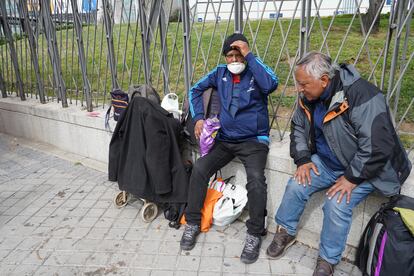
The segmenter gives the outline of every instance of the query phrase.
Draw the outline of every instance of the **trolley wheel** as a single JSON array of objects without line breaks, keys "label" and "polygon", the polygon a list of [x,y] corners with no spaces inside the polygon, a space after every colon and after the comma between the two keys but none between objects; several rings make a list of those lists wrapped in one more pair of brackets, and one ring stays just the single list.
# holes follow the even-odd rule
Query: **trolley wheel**
[{"label": "trolley wheel", "polygon": [[152,221],[157,217],[158,213],[158,206],[154,203],[150,202],[146,202],[143,206],[141,210],[141,216],[143,220],[143,221],[148,223]]},{"label": "trolley wheel", "polygon": [[114,203],[117,208],[121,208],[125,206],[127,203],[130,196],[127,192],[123,191],[116,194],[116,196],[114,198]]}]

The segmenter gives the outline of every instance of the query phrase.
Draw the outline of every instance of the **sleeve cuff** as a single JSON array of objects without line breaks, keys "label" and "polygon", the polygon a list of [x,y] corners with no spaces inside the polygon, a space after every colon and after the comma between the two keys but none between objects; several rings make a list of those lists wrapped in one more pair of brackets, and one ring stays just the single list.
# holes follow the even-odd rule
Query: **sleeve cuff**
[{"label": "sleeve cuff", "polygon": [[348,172],[345,172],[344,177],[349,181],[352,183],[359,185],[360,184],[365,181],[365,179],[357,177],[356,177],[352,175]]},{"label": "sleeve cuff", "polygon": [[312,162],[311,158],[309,157],[303,157],[297,160],[295,160],[295,163],[298,167],[304,164]]},{"label": "sleeve cuff", "polygon": [[246,61],[248,62],[252,60],[255,60],[255,57],[252,52],[249,52],[245,57]]},{"label": "sleeve cuff", "polygon": [[203,114],[199,114],[195,115],[192,119],[195,123],[196,122],[199,120],[203,120],[204,118]]}]

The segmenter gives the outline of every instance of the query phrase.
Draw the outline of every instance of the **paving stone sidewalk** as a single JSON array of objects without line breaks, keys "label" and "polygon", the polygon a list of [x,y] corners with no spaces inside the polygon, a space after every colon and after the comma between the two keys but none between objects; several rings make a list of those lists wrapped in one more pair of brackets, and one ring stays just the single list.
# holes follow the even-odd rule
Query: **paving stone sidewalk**
[{"label": "paving stone sidewalk", "polygon": [[[259,260],[250,266],[240,262],[239,255],[242,249],[246,229],[243,222],[235,222],[231,226],[223,228],[214,227],[206,234],[201,234],[195,248],[189,252],[179,250],[179,245],[182,229],[177,230],[169,228],[167,222],[161,213],[151,224],[143,222],[138,211],[143,204],[139,201],[120,209],[114,207],[113,198],[118,191],[116,183],[108,182],[106,173],[86,167],[80,163],[66,160],[33,147],[21,140],[0,133],[0,275],[163,275],[311,275],[317,258],[317,251],[299,243],[295,244],[281,260],[270,260],[266,258],[265,250],[271,241],[272,233],[268,234],[263,243]],[[335,275],[361,275],[356,267],[347,262],[341,262],[336,269]]]}]

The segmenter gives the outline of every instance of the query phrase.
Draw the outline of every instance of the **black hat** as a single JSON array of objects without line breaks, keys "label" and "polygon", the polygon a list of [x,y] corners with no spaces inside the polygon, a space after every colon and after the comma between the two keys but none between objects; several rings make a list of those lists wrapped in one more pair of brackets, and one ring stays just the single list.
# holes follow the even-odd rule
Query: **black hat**
[{"label": "black hat", "polygon": [[243,34],[239,33],[233,33],[232,35],[228,36],[224,42],[223,47],[223,55],[226,55],[230,50],[231,52],[232,48],[230,45],[234,42],[240,40],[245,42],[248,44],[249,44],[247,39]]}]

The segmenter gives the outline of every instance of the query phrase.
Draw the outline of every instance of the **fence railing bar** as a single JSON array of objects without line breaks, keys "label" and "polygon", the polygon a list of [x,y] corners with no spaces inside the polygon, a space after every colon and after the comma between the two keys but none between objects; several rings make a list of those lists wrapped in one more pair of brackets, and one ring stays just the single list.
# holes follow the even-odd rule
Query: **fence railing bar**
[{"label": "fence railing bar", "polygon": [[143,0],[138,0],[139,2],[139,7],[140,29],[141,30],[140,35],[141,39],[142,57],[141,59],[143,64],[144,70],[143,68],[144,73],[145,83],[147,84],[151,84],[151,76],[150,74],[151,70],[149,56],[149,45],[148,36],[150,35],[148,32],[149,28],[147,26],[147,18],[146,13],[144,8],[144,4]]},{"label": "fence railing bar", "polygon": [[[210,56],[212,45],[212,43],[216,33],[217,27],[219,24],[218,16],[219,16],[221,9],[222,4],[222,0],[220,0],[217,13],[215,11],[214,6],[213,4],[213,9],[215,13],[215,19],[213,31],[209,42],[209,48],[208,46],[207,56]],[[208,67],[208,63],[206,63],[204,64],[203,73],[201,74],[205,75],[207,71]],[[221,52],[220,51],[219,56],[221,55]]]},{"label": "fence railing bar", "polygon": [[[162,61],[159,49],[158,48],[161,44],[162,36],[161,31],[165,31],[161,29],[161,25],[160,23],[161,19],[161,15],[166,16],[162,13],[163,9],[163,2],[165,1],[161,0],[163,1],[156,1],[152,2],[151,10],[149,18],[149,30],[150,36],[148,37],[149,41],[149,46],[152,42],[153,43],[152,52],[150,62],[151,60],[151,71],[154,67],[154,65],[156,54],[159,59],[159,67],[160,67],[158,71],[161,71],[162,64],[161,63]],[[154,34],[155,32],[155,36],[154,38]],[[152,70],[151,73],[152,75]]]},{"label": "fence railing bar", "polygon": [[[183,42],[184,50],[183,48],[184,60],[184,79],[185,91],[185,95],[188,95],[189,89],[190,91],[191,83],[190,76],[192,76],[191,46],[190,41],[190,26],[189,9],[188,2],[185,0],[181,0],[182,15],[183,23]],[[185,100],[187,100],[187,97],[185,97]]]},{"label": "fence railing bar", "polygon": [[[165,10],[166,9],[162,8],[161,13],[160,22],[159,20],[160,28],[159,26],[160,31],[161,51],[161,56],[162,60],[160,62],[162,66],[161,65],[161,70],[158,71],[157,82],[157,89],[158,91],[160,76],[162,70],[163,76],[163,87],[164,95],[168,94],[170,91],[169,79],[170,65],[168,62],[168,54],[167,41],[168,33],[170,25],[170,21],[166,22],[165,23],[166,17]],[[173,2],[171,1],[168,14],[168,19],[171,18],[172,6]]]},{"label": "fence railing bar", "polygon": [[130,2],[128,16],[128,20],[126,36],[125,41],[123,57],[123,61],[121,77],[121,87],[123,87],[124,81],[125,70],[127,70],[129,71],[128,65],[126,63],[126,59],[129,41],[129,36],[131,25],[131,21],[132,5],[133,7],[132,2]]},{"label": "fence railing bar", "polygon": [[[254,35],[253,29],[250,22],[249,16],[247,16],[245,22],[245,26],[248,26],[249,28],[250,35],[253,39]],[[260,54],[256,44],[254,47],[250,47],[251,50],[255,49],[256,56],[260,58]],[[243,31],[245,34],[245,28],[244,26]],[[252,2],[250,2],[250,9],[252,4]],[[243,3],[243,5],[246,10],[246,7]],[[248,12],[249,15],[250,11],[249,9],[249,14]]]},{"label": "fence railing bar", "polygon": [[25,31],[27,34],[28,41],[30,46],[31,59],[34,70],[35,76],[36,78],[37,90],[39,97],[41,103],[46,103],[46,99],[45,99],[43,82],[40,75],[40,71],[39,67],[37,46],[34,39],[35,39],[29,19],[28,14],[27,6],[24,0],[19,0],[19,7],[21,11],[21,13],[24,18],[23,23],[24,21],[24,27]]},{"label": "fence railing bar", "polygon": [[83,42],[82,23],[78,11],[77,4],[75,0],[71,0],[75,30],[77,38],[76,37],[78,48],[78,56],[79,62],[81,69],[83,81],[83,93],[86,99],[86,107],[89,112],[93,111],[91,92],[91,88],[89,80],[87,76],[87,67],[85,55],[85,51]]},{"label": "fence railing bar", "polygon": [[[252,47],[253,49],[256,45],[257,36],[261,26],[263,19],[264,13],[266,9],[268,1],[267,0],[264,4],[258,24],[256,28],[256,30],[254,34],[252,43]],[[257,53],[258,57],[260,58],[258,51]]]},{"label": "fence railing bar", "polygon": [[[61,9],[61,5],[57,5],[56,0],[55,1],[55,12],[57,11],[60,19],[59,18],[59,23],[55,21],[56,27],[57,25],[57,30],[59,30],[60,38],[59,57],[62,57],[63,43],[63,33],[61,29],[63,22],[63,13],[62,9]],[[58,10],[56,8],[56,7],[60,7]],[[62,5],[62,2],[61,3]]]},{"label": "fence railing bar", "polygon": [[73,84],[73,85],[72,89],[68,91],[68,92],[70,96],[70,102],[72,103],[72,94],[74,91],[76,98],[79,92],[79,89],[77,81],[75,78],[75,71],[79,72],[80,71],[79,62],[76,62],[75,55],[75,43],[74,45],[75,37],[75,32],[73,28],[71,31],[72,36],[71,43],[71,64],[70,68],[71,72],[71,80]]},{"label": "fence railing bar", "polygon": [[[91,82],[93,86],[94,82],[94,76],[99,74],[100,73],[96,71],[95,64],[96,66],[96,57],[95,59],[96,51],[97,34],[98,24],[98,18],[96,13],[96,18],[94,24],[94,35],[92,49],[92,64],[91,73],[92,71],[91,78]],[[96,79],[97,83],[97,87],[95,87],[95,91],[99,92],[99,85],[101,81],[99,78]],[[95,96],[95,106],[98,107],[99,105],[99,96]],[[98,8],[100,4],[99,0],[96,0],[96,6],[98,10]],[[102,40],[103,36],[102,34],[101,39],[100,47],[102,47]],[[103,55],[99,55],[99,60],[101,60]],[[94,88],[92,85],[92,90],[92,92]],[[98,70],[99,71],[100,71],[100,66]],[[102,100],[105,102],[105,99]]]},{"label": "fence railing bar", "polygon": [[402,71],[401,72],[399,77],[397,81],[394,86],[394,87],[389,94],[389,99],[393,97],[394,93],[401,82],[412,60],[414,56],[414,51],[413,51],[410,56]]},{"label": "fence railing bar", "polygon": [[234,32],[239,33],[243,33],[245,25],[243,27],[243,11],[244,1],[242,0],[235,0],[233,1],[234,13]]},{"label": "fence railing bar", "polygon": [[[368,36],[367,35],[365,28],[365,27],[360,10],[358,8],[358,11],[357,11],[361,27],[362,35],[364,37]],[[371,70],[373,66],[373,65],[371,57],[370,50],[368,44],[365,45],[365,46],[367,57],[368,62],[370,67]],[[376,77],[377,76],[373,75],[373,80],[375,85],[377,86],[377,82]],[[355,4],[357,4],[357,0],[355,0]]]},{"label": "fence railing bar", "polygon": [[342,50],[347,39],[353,23],[355,19],[358,12],[359,12],[360,6],[361,5],[363,0],[360,0],[360,1],[356,8],[355,9],[354,14],[352,18],[350,23],[349,24],[346,32],[343,38],[339,50],[338,48],[338,52],[334,60],[335,63],[337,63],[340,55],[342,52]]},{"label": "fence railing bar", "polygon": [[279,20],[279,26],[282,38],[283,38],[283,40],[281,48],[279,52],[278,58],[274,67],[274,71],[276,71],[279,65],[283,52],[285,49],[286,47],[286,50],[288,61],[290,57],[289,51],[287,45],[288,36],[289,36],[291,28],[292,28],[298,8],[300,2],[298,0],[296,3],[296,6],[292,17],[289,23],[289,25],[285,36],[282,23]]},{"label": "fence railing bar", "polygon": [[385,78],[387,67],[388,53],[392,37],[393,31],[394,30],[396,26],[393,22],[394,22],[395,12],[395,5],[396,1],[392,1],[390,12],[388,27],[387,36],[385,42],[385,46],[383,63],[381,75],[381,80],[379,88],[383,91],[385,83]]},{"label": "fence railing bar", "polygon": [[[166,80],[168,79],[166,70],[169,70],[168,61],[168,54],[166,51],[166,47],[167,43],[166,39],[169,27],[169,19],[165,23],[165,15],[166,17],[165,11],[163,7],[165,5],[163,0],[161,6],[161,15],[158,22],[159,26],[158,28],[160,33],[160,44],[161,50],[159,63],[160,69],[157,73],[156,86],[156,91],[159,91],[160,87],[161,72],[163,73],[163,91],[164,95],[168,94],[169,90],[169,84]],[[171,16],[172,0],[170,4],[168,18]],[[162,26],[165,24],[167,26]]]},{"label": "fence railing bar", "polygon": [[300,32],[299,49],[299,53],[300,51],[299,57],[302,57],[306,52],[306,36],[307,32],[306,25],[306,1],[308,0],[301,0],[301,8],[300,27]]},{"label": "fence railing bar", "polygon": [[[293,71],[295,67],[296,61],[298,57],[299,53],[299,50],[297,50],[293,61],[289,61],[289,72],[287,77],[286,78],[284,87],[279,96],[279,100],[275,110],[274,112],[275,116],[275,120],[276,119],[279,108],[282,102],[282,100],[285,94],[286,94],[286,90],[288,86],[288,82],[289,82],[291,76],[292,76],[295,83],[296,83]],[[283,136],[282,134],[281,136],[280,128],[278,131],[281,138],[282,140]]]},{"label": "fence railing bar", "polygon": [[[97,80],[98,80],[97,84],[98,84],[97,90],[100,91],[101,78],[101,74],[102,60],[104,57],[103,52],[103,48],[104,42],[103,42],[105,35],[105,31],[104,33],[105,27],[106,26],[101,26],[101,34],[100,36],[101,42],[99,46],[99,58]],[[102,90],[103,88],[103,107],[106,103],[107,97],[106,79],[106,75],[104,80]],[[106,54],[106,66],[108,65],[108,61],[107,56]],[[101,6],[104,7],[104,0],[102,0]],[[106,72],[109,70],[105,70]]]},{"label": "fence railing bar", "polygon": [[[91,0],[86,0],[89,1],[89,9],[87,19],[86,18],[87,23],[87,27],[86,42],[86,49],[85,54],[86,52],[86,57],[90,56],[89,55],[90,34],[91,20],[91,4],[92,4]],[[81,21],[81,26],[83,22],[84,21]],[[88,72],[88,67],[87,70]],[[95,0],[97,1],[99,0]],[[92,70],[91,72],[93,72]],[[95,25],[96,27],[96,24]],[[82,28],[83,30],[83,27]],[[83,37],[83,34],[82,35]]]},{"label": "fence railing bar", "polygon": [[5,81],[3,77],[3,72],[1,67],[0,69],[0,89],[2,96],[2,98],[6,98],[7,97],[7,93],[6,88]]},{"label": "fence railing bar", "polygon": [[[402,23],[400,31],[404,29],[404,24],[406,27],[406,33],[404,41],[403,49],[401,55],[399,70],[401,71],[405,65],[407,52],[408,46],[408,41],[410,33],[411,20],[412,16],[412,8],[407,14],[406,20]],[[398,109],[398,105],[400,97],[400,95],[401,83],[400,83],[397,88],[396,95],[394,102],[394,118],[396,118]],[[404,10],[406,10],[407,6],[406,6]],[[401,34],[401,31],[398,33]]]},{"label": "fence railing bar", "polygon": [[[151,37],[151,41],[154,41],[154,45],[151,60],[151,68],[153,68],[155,60],[156,52],[158,59],[159,63],[159,67],[158,74],[156,82],[157,92],[159,88],[159,83],[161,70],[163,74],[163,93],[166,94],[169,92],[169,87],[166,81],[168,78],[165,70],[169,70],[168,59],[168,54],[164,50],[165,45],[166,41],[165,40],[167,36],[166,34],[168,27],[169,22],[166,22],[165,19],[164,1],[154,1],[151,8],[150,21],[151,22],[150,27]],[[153,38],[153,33],[155,29],[155,38]],[[158,34],[159,36],[159,42],[158,39]],[[160,50],[157,48],[160,47]]]},{"label": "fence railing bar", "polygon": [[409,105],[400,119],[400,120],[396,127],[396,131],[398,131],[401,125],[404,121],[408,113],[413,105],[414,101],[414,96],[411,100]]},{"label": "fence railing bar", "polygon": [[[27,96],[27,83],[25,83],[26,79],[24,73],[25,72],[23,56],[23,42],[25,41],[24,36],[23,28],[22,28],[21,24],[13,24],[14,26],[15,32],[19,33],[21,39],[17,39],[15,43],[16,53],[19,53],[18,57],[21,61],[17,60],[17,64],[19,65],[23,87],[23,92],[25,95],[25,99]],[[17,4],[14,0],[10,6],[13,11],[14,11],[13,15],[14,17],[19,19],[20,23],[22,19],[20,15],[17,6]]]},{"label": "fence railing bar", "polygon": [[[171,52],[171,56],[169,64],[173,65],[174,53],[180,54],[179,53],[177,47],[177,40],[178,36],[179,28],[181,24],[181,20],[179,20],[177,21],[174,39]],[[178,12],[178,19],[180,19],[182,17],[181,13],[181,9],[179,9]],[[168,76],[169,81],[171,79],[170,77],[171,71],[169,71],[167,76]],[[180,66],[181,68],[181,64],[180,62]],[[176,90],[175,91],[176,93]]]},{"label": "fence railing bar", "polygon": [[[139,11],[136,16],[137,16],[136,20],[134,38],[133,47],[132,51],[131,64],[131,69],[129,73],[129,85],[133,84],[132,83],[132,78],[134,70],[135,55],[137,44],[137,39],[139,31],[139,23],[140,21],[139,16]],[[139,7],[135,7],[138,9],[139,9]]]},{"label": "fence railing bar", "polygon": [[[112,36],[113,32],[112,23],[113,11],[112,11],[110,6],[108,0],[102,0],[104,5],[103,4],[104,16],[104,22],[106,33],[108,59],[111,75],[112,87],[112,89],[120,88],[119,87],[117,80],[117,76],[116,63],[114,52],[113,38]],[[105,87],[106,85],[106,80],[105,82]]]},{"label": "fence railing bar", "polygon": [[230,26],[230,22],[233,14],[234,8],[235,6],[233,1],[232,4],[229,17],[227,21],[226,28],[224,34],[221,38],[222,38],[220,50],[217,60],[216,66],[218,66],[220,63],[221,57],[223,50],[224,43],[226,36],[227,38],[229,28]]},{"label": "fence railing bar", "polygon": [[[316,0],[313,1],[313,2],[316,9],[316,14],[312,23],[313,26],[315,19],[317,19],[319,23],[320,29],[323,38],[325,35],[323,24],[320,15],[320,11],[321,5],[323,0],[320,0],[319,4],[318,6]],[[330,56],[330,52],[329,49],[328,44],[325,44],[325,47],[328,55]],[[311,28],[312,30],[312,27]]]},{"label": "fence railing bar", "polygon": [[380,14],[383,7],[385,3],[385,0],[382,0],[380,7],[375,15],[374,19],[373,19],[369,29],[367,33],[364,38],[363,42],[360,48],[353,64],[355,66],[358,61],[364,47],[365,46],[372,31],[377,19]]},{"label": "fence railing bar", "polygon": [[325,34],[323,37],[323,41],[319,49],[319,51],[322,51],[323,47],[324,47],[331,29],[334,21],[338,12],[340,6],[342,2],[342,0],[339,0],[338,4],[333,15],[329,25]]},{"label": "fence railing bar", "polygon": [[265,62],[269,47],[270,47],[270,43],[271,41],[276,28],[276,25],[279,20],[279,16],[282,5],[283,7],[284,0],[280,1],[280,4],[278,9],[275,0],[272,0],[272,2],[276,11],[276,18],[273,23],[271,31],[268,37],[268,39],[263,56],[262,60]]},{"label": "fence railing bar", "polygon": [[[158,43],[159,24],[162,5],[160,1],[153,1],[151,4],[150,12],[148,20],[149,24],[147,24],[146,39],[148,51],[149,51],[152,42],[154,42],[154,44],[150,60],[150,71],[151,85],[152,83],[152,71],[154,63],[155,58],[155,54],[157,51]],[[155,32],[155,36],[154,38],[154,34]]]},{"label": "fence railing bar", "polygon": [[4,1],[0,1],[0,11],[2,15],[0,19],[4,34],[8,44],[13,65],[16,78],[16,83],[21,100],[25,100],[24,88],[23,87],[23,82],[21,78],[21,75],[18,63],[18,59],[13,40],[10,27],[8,22],[7,21],[7,11],[6,6]]},{"label": "fence railing bar", "polygon": [[[234,11],[235,21],[237,16],[241,18],[237,19],[242,21],[240,25],[244,27],[240,30],[236,28],[240,28],[235,24],[234,27],[234,31],[236,32],[245,33],[245,29],[248,23],[249,18],[253,1],[250,1],[250,3],[248,11],[246,13],[246,18],[243,18],[244,11],[247,10],[245,1],[238,1],[236,0],[234,6],[235,10]],[[238,6],[235,5],[237,4]],[[240,13],[240,17],[239,15]]]},{"label": "fence railing bar", "polygon": [[115,63],[116,65],[119,60],[119,56],[121,40],[121,35],[123,23],[124,7],[124,1],[121,1],[121,8],[120,15],[121,13],[119,24],[116,24],[115,21],[116,3],[118,2],[114,1],[113,10],[113,30],[116,25],[118,25],[118,31],[117,40],[118,38],[116,49],[116,54],[115,59],[116,63]]},{"label": "fence railing bar", "polygon": [[[2,97],[7,97],[7,85],[6,80],[8,80],[8,69],[6,65],[7,65],[7,58],[4,57],[4,53],[3,49],[7,47],[2,45],[0,48],[0,55],[1,59],[0,68],[0,72],[2,76],[3,86],[2,93]],[[0,34],[3,35],[3,31],[1,27],[0,30]],[[3,93],[4,90],[4,95]]]},{"label": "fence railing bar", "polygon": [[[65,72],[68,72],[68,56],[69,38],[69,10],[70,9],[66,8],[65,15],[66,18],[65,23],[65,35],[66,39],[65,44]],[[70,89],[69,91],[67,87],[67,92],[70,95],[69,100],[70,98],[70,103],[72,103],[71,91]],[[72,27],[72,36],[74,31]],[[74,82],[73,77],[71,77],[72,81],[73,82]],[[62,29],[61,32],[63,32]],[[63,55],[60,56],[63,57]],[[73,42],[73,39],[72,40]],[[72,68],[71,69],[72,71]]]},{"label": "fence railing bar", "polygon": [[371,70],[369,77],[368,76],[367,80],[370,81],[372,77],[375,72],[376,69],[378,65],[380,60],[384,53],[384,48],[382,48],[376,61],[372,69]]},{"label": "fence railing bar", "polygon": [[[202,38],[205,26],[206,18],[210,3],[213,0],[208,0],[207,3],[206,9],[205,9],[203,21],[201,31],[201,37],[199,34],[196,27],[194,27],[194,30],[197,37],[197,41],[198,41],[195,55],[194,62],[192,65],[192,74],[190,80],[191,84],[193,81],[194,76],[196,69],[196,63],[198,59],[198,55],[200,51],[201,43]],[[203,48],[202,50],[201,48],[202,56],[205,65],[207,62],[207,60],[204,54]]]},{"label": "fence railing bar", "polygon": [[[13,81],[12,85],[17,88],[18,88],[18,84],[17,79],[18,78],[14,79],[16,77],[15,73],[16,74],[13,68],[14,68],[14,62],[16,62],[12,60],[11,64],[14,74],[11,74],[12,78],[13,76]],[[11,33],[12,32],[12,28],[16,33],[16,26],[14,25],[10,26],[9,24]],[[13,39],[14,50],[17,46],[17,40],[15,43]],[[10,0],[6,0],[8,1],[9,8],[11,5]],[[17,52],[15,49],[16,55],[17,57]],[[7,14],[6,15],[7,17]],[[9,50],[10,52],[10,49]],[[23,85],[24,87],[24,84]]]},{"label": "fence railing bar", "polygon": [[[410,5],[410,10],[408,11],[406,16],[402,24],[402,26],[406,25],[407,27],[410,26],[410,22],[407,21],[411,20],[413,14],[414,8],[414,1],[411,0],[410,3],[411,7]],[[401,32],[405,29],[403,28],[401,28],[398,33],[397,36],[401,36]]]},{"label": "fence railing bar", "polygon": [[[387,101],[388,103],[391,98],[391,89],[394,93],[396,87],[392,88],[394,84],[395,72],[397,67],[398,57],[400,42],[400,36],[395,35],[394,40],[394,47],[391,62],[390,73],[387,92]],[[399,29],[404,27],[400,24],[402,23],[403,13],[404,8],[405,10],[405,5],[406,1],[404,0],[400,0],[402,1],[398,1],[397,6],[398,7],[397,14],[397,34],[399,33]]]}]

